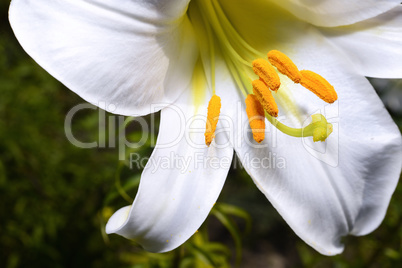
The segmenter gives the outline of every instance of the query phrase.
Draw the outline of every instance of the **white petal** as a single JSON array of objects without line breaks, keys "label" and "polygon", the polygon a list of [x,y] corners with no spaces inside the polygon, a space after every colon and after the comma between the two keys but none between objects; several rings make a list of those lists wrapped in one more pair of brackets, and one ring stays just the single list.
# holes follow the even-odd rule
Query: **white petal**
[{"label": "white petal", "polygon": [[[233,155],[233,148],[227,142],[227,136],[223,133],[218,134],[210,147],[206,147],[204,138],[206,107],[198,107],[198,111],[192,104],[192,95],[185,92],[176,104],[162,109],[160,130],[156,147],[142,175],[138,193],[127,218],[126,216],[127,209],[123,208],[113,215],[106,229],[108,233],[116,233],[130,239],[134,239],[147,250],[153,252],[164,252],[176,248],[193,235],[203,222],[216,201],[225,181]],[[192,118],[197,112],[200,116]],[[223,148],[218,148],[217,144],[223,145]]]},{"label": "white petal", "polygon": [[[321,253],[329,255],[340,253],[343,249],[340,239],[348,234],[361,235],[371,232],[380,224],[383,219],[392,194],[396,186],[401,168],[401,139],[399,131],[371,86],[365,78],[355,74],[344,57],[318,34],[312,30],[305,29],[305,39],[295,39],[296,50],[283,52],[291,55],[297,65],[302,69],[310,69],[320,74],[333,84],[338,93],[339,100],[331,105],[327,105],[310,92],[299,85],[284,83],[279,92],[287,87],[301,108],[302,118],[311,122],[311,115],[325,107],[322,112],[334,126],[334,131],[324,143],[313,143],[311,137],[301,139],[288,136],[274,128],[270,123],[266,122],[267,127],[266,140],[258,146],[252,139],[244,109],[241,117],[232,115],[241,122],[233,125],[237,128],[233,141],[238,156],[258,187],[266,196],[295,232],[305,241]],[[237,99],[244,103],[243,97],[230,91],[235,85],[225,74],[216,78],[223,100],[228,99],[234,103]],[[279,120],[291,126],[299,127],[284,115],[285,111],[280,109]]]},{"label": "white petal", "polygon": [[109,234],[120,228],[127,220],[131,209],[131,204],[130,206],[126,206],[121,208],[114,213],[109,219],[106,225],[105,231]]},{"label": "white petal", "polygon": [[401,4],[399,0],[289,0],[285,1],[281,0],[271,0],[275,3],[291,12],[297,17],[303,20],[318,26],[331,27],[351,24],[371,18],[383,13]]},{"label": "white petal", "polygon": [[388,78],[402,78],[402,72],[402,6],[399,6],[386,13],[374,18],[358,23],[349,26],[333,28],[326,28],[320,30],[337,46],[345,52],[358,72],[365,76]]},{"label": "white petal", "polygon": [[75,1],[13,0],[10,7],[9,16],[11,25],[19,41],[28,54],[53,76],[90,103],[100,106],[103,102],[115,105],[117,109],[111,109],[110,112],[127,115],[149,114],[149,104],[155,102],[172,103],[189,84],[197,55],[191,26],[186,16],[183,16],[189,0],[163,1],[138,1],[128,0],[116,2],[109,0]]}]

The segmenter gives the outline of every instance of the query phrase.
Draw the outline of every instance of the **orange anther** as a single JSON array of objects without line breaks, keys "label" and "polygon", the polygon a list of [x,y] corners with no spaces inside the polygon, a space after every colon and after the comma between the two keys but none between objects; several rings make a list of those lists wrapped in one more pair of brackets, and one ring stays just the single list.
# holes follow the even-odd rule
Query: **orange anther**
[{"label": "orange anther", "polygon": [[256,96],[252,94],[249,94],[245,100],[246,104],[246,111],[249,121],[250,127],[252,131],[254,140],[259,143],[264,140],[265,136],[265,121],[264,110],[261,104],[258,100]]},{"label": "orange anther", "polygon": [[280,85],[280,79],[276,71],[266,60],[262,59],[257,59],[252,62],[254,73],[259,76],[271,90],[276,91],[279,89]]},{"label": "orange anther", "polygon": [[252,82],[253,90],[253,91],[259,101],[262,105],[266,112],[270,115],[274,117],[278,117],[278,108],[274,98],[271,92],[263,81],[259,80],[255,80]]},{"label": "orange anther", "polygon": [[301,75],[302,75],[302,79],[299,83],[308,89],[315,94],[320,98],[326,102],[328,103],[332,103],[336,101],[337,99],[337,94],[333,86],[325,79],[321,76],[314,72],[307,70],[304,70],[300,71]]},{"label": "orange anther", "polygon": [[221,106],[221,100],[219,96],[215,95],[214,94],[209,102],[208,107],[207,118],[205,136],[205,142],[207,146],[209,146],[214,138],[215,136],[215,132],[217,125],[219,117]]},{"label": "orange anther", "polygon": [[287,76],[295,83],[299,83],[302,78],[300,73],[297,67],[292,61],[292,60],[283,53],[277,50],[271,50],[268,54],[268,59],[270,63],[278,69],[278,71]]}]

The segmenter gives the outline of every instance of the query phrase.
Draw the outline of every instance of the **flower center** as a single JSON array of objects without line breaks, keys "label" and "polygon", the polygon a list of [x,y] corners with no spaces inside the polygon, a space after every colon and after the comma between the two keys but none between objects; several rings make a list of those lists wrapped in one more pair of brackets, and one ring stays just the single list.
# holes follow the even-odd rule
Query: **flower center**
[{"label": "flower center", "polygon": [[[265,137],[265,118],[275,127],[282,132],[293,137],[305,137],[312,136],[314,141],[325,141],[332,131],[332,124],[328,123],[325,117],[319,113],[312,116],[312,122],[304,128],[291,128],[276,120],[279,112],[276,99],[291,105],[295,105],[282,85],[278,73],[283,74],[295,83],[302,85],[327,103],[332,103],[337,100],[337,95],[333,86],[326,80],[316,73],[306,70],[300,71],[289,57],[277,50],[271,50],[267,56],[268,61],[264,59],[265,55],[248,44],[237,31],[228,18],[217,0],[192,0],[187,14],[195,30],[200,50],[201,75],[207,76],[213,95],[208,105],[208,111],[205,136],[205,143],[209,146],[214,138],[214,134],[218,121],[221,105],[220,97],[217,96],[215,86],[215,69],[216,49],[218,49],[225,62],[228,69],[241,93],[245,98],[247,113],[254,140],[261,143]],[[256,79],[250,79],[255,76],[259,77]],[[195,80],[199,80],[195,75]],[[200,70],[199,66],[195,69]]]}]

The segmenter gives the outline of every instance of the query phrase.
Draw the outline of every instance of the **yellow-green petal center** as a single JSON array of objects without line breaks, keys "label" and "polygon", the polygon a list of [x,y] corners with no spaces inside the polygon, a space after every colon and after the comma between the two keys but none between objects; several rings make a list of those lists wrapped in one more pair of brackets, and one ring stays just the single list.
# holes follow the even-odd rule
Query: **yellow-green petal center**
[{"label": "yellow-green petal center", "polygon": [[[194,79],[198,81],[203,80],[197,77],[204,75],[207,82],[212,91],[213,96],[219,95],[219,89],[215,88],[216,79],[215,74],[215,63],[218,54],[224,61],[236,85],[236,89],[240,91],[245,98],[252,93],[264,108],[266,117],[271,124],[285,134],[295,137],[303,137],[312,136],[314,141],[324,141],[332,131],[332,125],[320,114],[313,115],[313,122],[305,128],[294,128],[286,126],[275,118],[279,115],[276,100],[286,109],[293,111],[298,111],[297,104],[293,99],[286,85],[282,85],[278,74],[280,73],[286,76],[295,83],[300,84],[314,93],[326,102],[331,103],[335,101],[337,97],[335,90],[322,76],[310,71],[300,71],[290,58],[278,50],[274,50],[262,52],[255,48],[246,41],[232,23],[219,0],[192,0],[190,4],[187,14],[193,26],[200,50],[199,63],[194,73]],[[198,95],[205,89],[205,83],[194,83]],[[244,16],[245,23],[253,18]],[[250,119],[250,126],[254,125]],[[257,35],[256,38],[264,38]],[[214,109],[214,106],[207,109]]]}]

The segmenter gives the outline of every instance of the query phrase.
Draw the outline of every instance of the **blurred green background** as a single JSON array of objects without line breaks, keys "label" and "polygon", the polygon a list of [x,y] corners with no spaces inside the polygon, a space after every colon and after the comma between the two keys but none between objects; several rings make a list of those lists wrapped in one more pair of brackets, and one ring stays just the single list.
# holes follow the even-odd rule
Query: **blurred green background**
[{"label": "blurred green background", "polygon": [[[134,243],[116,235],[106,236],[103,228],[107,219],[115,210],[130,203],[138,185],[140,170],[132,170],[123,162],[118,162],[118,149],[83,149],[75,147],[67,140],[64,130],[65,116],[70,109],[84,101],[59,83],[36,64],[21,48],[10,29],[7,16],[9,1],[1,1],[0,55],[0,267],[225,267],[231,267],[237,264],[241,267],[402,267],[402,186],[399,185],[393,197],[385,220],[376,231],[366,236],[345,238],[346,249],[343,254],[333,257],[322,256],[297,237],[254,185],[245,172],[239,168],[232,169],[218,203],[201,229],[185,244],[173,252],[162,254],[152,254],[144,251]],[[99,132],[99,115],[97,110],[87,109],[78,113],[74,119],[72,129],[75,135],[82,141],[96,141],[99,136],[108,138],[118,132]],[[371,80],[398,125],[402,127],[402,80],[377,80]],[[129,140],[135,141],[141,129],[134,123],[127,126]],[[153,139],[149,139],[148,144],[134,151],[142,156],[150,156]],[[106,118],[118,121],[119,117],[108,114]]]}]

